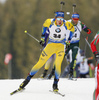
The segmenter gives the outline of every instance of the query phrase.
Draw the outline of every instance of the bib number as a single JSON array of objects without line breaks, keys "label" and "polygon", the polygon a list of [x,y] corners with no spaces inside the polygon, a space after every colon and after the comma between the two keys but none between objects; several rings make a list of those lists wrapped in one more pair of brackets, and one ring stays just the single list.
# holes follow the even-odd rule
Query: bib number
[{"label": "bib number", "polygon": [[61,38],[61,35],[59,34],[53,34],[53,37],[56,38]]},{"label": "bib number", "polygon": [[77,37],[77,33],[76,33],[72,36],[76,38]]}]

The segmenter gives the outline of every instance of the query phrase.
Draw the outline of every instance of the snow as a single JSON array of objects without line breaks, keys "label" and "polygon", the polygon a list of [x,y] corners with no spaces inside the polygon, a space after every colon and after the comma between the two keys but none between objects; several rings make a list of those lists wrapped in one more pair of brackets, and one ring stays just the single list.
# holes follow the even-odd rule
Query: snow
[{"label": "snow", "polygon": [[52,90],[53,79],[49,80],[39,80],[35,78],[36,79],[31,79],[30,83],[26,86],[26,89],[22,92],[17,93],[13,95],[10,95],[11,92],[18,88],[21,83],[22,83],[24,79],[15,79],[11,80],[7,79],[2,80],[1,78],[0,83],[0,100],[92,100],[93,96],[93,92],[95,88],[95,79],[93,78],[80,79],[80,78],[76,81],[72,81],[65,78],[60,78],[59,85],[58,83],[59,91],[60,92],[66,95],[64,96],[66,97],[63,97],[59,95],[55,94],[51,92],[48,91],[51,90]]}]

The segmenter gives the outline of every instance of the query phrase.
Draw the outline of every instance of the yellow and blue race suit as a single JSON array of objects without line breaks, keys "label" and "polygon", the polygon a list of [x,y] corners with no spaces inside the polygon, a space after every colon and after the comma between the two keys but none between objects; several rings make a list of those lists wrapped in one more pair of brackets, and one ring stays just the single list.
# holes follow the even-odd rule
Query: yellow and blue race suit
[{"label": "yellow and blue race suit", "polygon": [[[69,22],[64,20],[61,26],[57,26],[56,23],[55,19],[48,19],[44,22],[43,27],[44,27],[43,30],[42,34],[43,34],[47,33],[49,38],[48,43],[44,49],[43,50],[40,56],[39,60],[33,67],[30,72],[30,75],[33,76],[38,72],[38,71],[46,62],[53,54],[56,54],[55,65],[55,78],[58,79],[59,79],[59,78],[61,71],[61,64],[63,60],[65,52],[65,45],[66,45],[65,43],[69,37],[70,40],[72,37],[72,35],[74,31],[74,26]],[[27,79],[29,80],[28,76]]]}]

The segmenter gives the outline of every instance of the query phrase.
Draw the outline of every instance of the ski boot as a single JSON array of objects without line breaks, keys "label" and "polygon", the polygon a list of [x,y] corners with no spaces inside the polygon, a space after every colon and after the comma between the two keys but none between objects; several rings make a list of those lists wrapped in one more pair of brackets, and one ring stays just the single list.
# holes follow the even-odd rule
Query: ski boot
[{"label": "ski boot", "polygon": [[28,75],[26,79],[23,81],[19,87],[19,90],[25,89],[23,88],[28,84],[30,80],[33,76],[32,75]]},{"label": "ski boot", "polygon": [[73,72],[71,70],[68,77],[69,80],[73,80]]},{"label": "ski boot", "polygon": [[45,78],[47,74],[47,71],[49,70],[44,70],[43,74],[39,77],[41,78]]},{"label": "ski boot", "polygon": [[21,84],[19,87],[19,89],[23,89],[29,82],[31,80],[25,79]]},{"label": "ski boot", "polygon": [[54,77],[53,89],[54,92],[58,92],[59,88],[58,90],[58,83],[59,79],[55,79]]},{"label": "ski boot", "polygon": [[53,90],[54,92],[58,92],[59,88],[58,90],[58,85],[57,84],[53,84]]},{"label": "ski boot", "polygon": [[9,94],[12,95],[20,91],[22,91],[26,88],[23,88],[28,84],[30,80],[33,76],[32,75],[28,75],[26,79],[22,82],[18,89],[17,89]]}]

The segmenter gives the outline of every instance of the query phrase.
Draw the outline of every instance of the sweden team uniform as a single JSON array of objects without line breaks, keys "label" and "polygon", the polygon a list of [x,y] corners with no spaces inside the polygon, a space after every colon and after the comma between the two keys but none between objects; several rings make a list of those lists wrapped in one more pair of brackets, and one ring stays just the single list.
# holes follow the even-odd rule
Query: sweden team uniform
[{"label": "sweden team uniform", "polygon": [[[32,69],[30,73],[31,76],[34,76],[36,73],[46,62],[53,54],[56,54],[55,65],[55,70],[56,68],[55,75],[56,79],[59,79],[59,76],[61,72],[61,64],[63,60],[65,52],[65,43],[67,40],[67,38],[71,39],[72,37],[73,31],[74,33],[74,28],[72,24],[69,22],[67,22],[63,21],[63,23],[60,27],[56,25],[56,23],[55,19],[47,19],[43,25],[45,27],[47,27],[47,32],[45,33],[49,34],[49,38],[48,43],[44,49],[41,54],[38,62],[37,63]],[[70,37],[65,37],[68,36]]]},{"label": "sweden team uniform", "polygon": [[[58,91],[58,82],[59,76],[61,72],[61,64],[63,60],[65,52],[65,41],[67,41],[67,39],[71,39],[72,37],[72,35],[74,31],[74,26],[69,22],[65,22],[64,18],[63,20],[64,16],[64,12],[60,11],[56,11],[58,12],[55,12],[55,16],[56,20],[54,19],[47,19],[43,25],[42,31],[42,35],[40,43],[43,47],[45,42],[46,43],[45,39],[46,41],[46,38],[50,37],[49,38],[48,43],[44,49],[43,50],[41,54],[38,62],[34,65],[26,79],[23,81],[19,87],[18,91],[23,89],[29,82],[31,79],[38,71],[46,62],[54,53],[56,55],[55,64],[54,62],[55,66],[55,76],[53,86],[53,91]],[[48,37],[45,36],[46,33]]]}]

